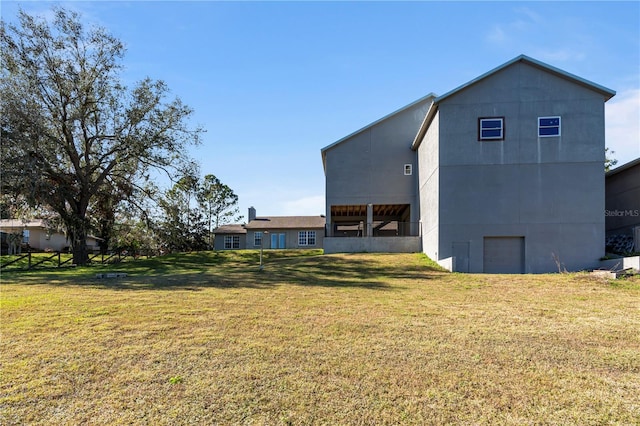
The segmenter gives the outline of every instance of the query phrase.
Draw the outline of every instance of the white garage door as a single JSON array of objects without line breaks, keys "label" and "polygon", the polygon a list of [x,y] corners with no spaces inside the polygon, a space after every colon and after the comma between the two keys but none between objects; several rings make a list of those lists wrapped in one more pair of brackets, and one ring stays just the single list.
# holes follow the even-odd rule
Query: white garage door
[{"label": "white garage door", "polygon": [[524,237],[484,237],[484,273],[524,273]]}]

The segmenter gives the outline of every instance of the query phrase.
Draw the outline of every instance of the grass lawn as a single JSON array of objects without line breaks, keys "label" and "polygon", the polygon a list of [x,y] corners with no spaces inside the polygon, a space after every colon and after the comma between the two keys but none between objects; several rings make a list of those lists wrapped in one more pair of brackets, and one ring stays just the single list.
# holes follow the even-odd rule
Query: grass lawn
[{"label": "grass lawn", "polygon": [[[265,252],[265,271],[258,272],[258,251],[216,252],[170,256],[110,266],[3,273],[1,282],[0,399],[0,424],[269,424],[377,424],[640,425],[640,278],[609,282],[578,274],[524,275],[468,275],[439,272],[425,257],[414,254],[363,254],[318,256],[319,252]],[[127,279],[95,279],[96,272],[126,271]]]}]

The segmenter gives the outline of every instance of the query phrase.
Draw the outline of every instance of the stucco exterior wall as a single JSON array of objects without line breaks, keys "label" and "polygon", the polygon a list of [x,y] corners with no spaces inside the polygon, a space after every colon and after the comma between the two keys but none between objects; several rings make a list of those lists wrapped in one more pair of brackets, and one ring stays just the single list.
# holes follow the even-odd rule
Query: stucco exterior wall
[{"label": "stucco exterior wall", "polygon": [[421,244],[420,237],[379,237],[363,238],[359,237],[347,238],[343,237],[333,238],[324,238],[324,254],[341,253],[357,253],[361,252],[378,253],[415,253],[420,252]]},{"label": "stucco exterior wall", "polygon": [[[273,248],[271,242],[271,235],[276,234],[285,234],[285,249],[314,249],[323,248],[324,234],[324,229],[269,229],[269,234],[263,234],[263,249],[269,249]],[[299,245],[299,231],[315,231],[316,235],[316,241],[314,245]],[[254,245],[255,240],[254,233],[260,230],[248,230],[246,236],[246,249],[258,249],[261,247]]]},{"label": "stucco exterior wall", "polygon": [[[415,104],[335,145],[328,148],[325,152],[326,200],[327,223],[331,221],[331,205],[402,204],[409,204],[411,208],[410,221],[416,223],[419,219],[419,212],[417,192],[417,154],[409,148],[431,102],[430,98]],[[411,164],[413,168],[413,175],[404,175],[404,164]]]},{"label": "stucco exterior wall", "polygon": [[[276,234],[285,234],[285,249],[317,249],[323,247],[324,235],[324,229],[317,229],[312,229],[270,229],[268,234],[263,234],[263,249],[271,249],[271,235]],[[225,250],[224,245],[224,235],[239,235],[240,241],[240,245],[238,249],[261,249],[260,245],[256,246],[254,233],[260,230],[248,230],[246,234],[217,234],[214,241],[214,250]],[[299,245],[299,231],[316,231],[316,241],[314,245]]]},{"label": "stucco exterior wall", "polygon": [[[46,230],[30,230],[30,245],[35,248],[42,250],[53,251],[60,251],[64,248],[70,245],[65,236],[61,234],[55,233],[48,236]],[[87,244],[92,251],[95,247],[89,245],[97,245],[94,240],[87,239]]]},{"label": "stucco exterior wall", "polygon": [[[469,242],[469,272],[483,272],[483,238],[503,236],[525,237],[525,272],[539,273],[558,271],[554,256],[570,271],[593,267],[604,253],[604,161],[604,100],[601,94],[524,63],[516,63],[442,101],[439,106],[440,167],[439,172],[439,243],[437,260],[452,257],[453,242]],[[504,141],[478,141],[478,121],[479,117],[504,117]],[[543,116],[561,116],[561,137],[537,138],[537,118]]]},{"label": "stucco exterior wall", "polygon": [[214,249],[217,250],[234,250],[234,249],[225,249],[224,241],[225,239],[225,235],[239,235],[239,248],[236,248],[235,250],[242,249],[246,249],[247,238],[246,234],[216,234],[214,240]]},{"label": "stucco exterior wall", "polygon": [[439,247],[438,243],[439,237],[439,210],[440,206],[439,199],[440,194],[439,147],[439,111],[435,116],[420,145],[417,152],[418,158],[418,169],[420,212],[420,219],[422,227],[422,249],[431,259],[438,259],[438,253]]},{"label": "stucco exterior wall", "polygon": [[[29,231],[29,245],[33,250],[50,251],[61,251],[71,245],[64,234],[57,232],[48,232],[46,228],[29,226],[25,228]],[[93,237],[87,237],[86,242],[87,246],[90,251],[95,251],[99,250],[99,246],[97,240]],[[8,233],[18,233],[22,234],[25,229],[24,225],[17,227],[3,227],[1,231]]]}]

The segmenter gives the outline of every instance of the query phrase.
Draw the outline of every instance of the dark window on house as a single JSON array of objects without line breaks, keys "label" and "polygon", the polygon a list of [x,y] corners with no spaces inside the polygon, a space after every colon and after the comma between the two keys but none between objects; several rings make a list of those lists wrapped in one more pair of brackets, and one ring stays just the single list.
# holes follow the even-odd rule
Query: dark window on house
[{"label": "dark window on house", "polygon": [[561,116],[554,116],[550,117],[538,117],[538,137],[552,137],[561,135]]},{"label": "dark window on house", "polygon": [[312,246],[316,244],[316,232],[314,231],[301,231],[299,232],[299,236],[298,245],[301,246]]},{"label": "dark window on house", "polygon": [[404,167],[404,175],[409,176],[407,175],[412,175],[412,164],[405,164]]},{"label": "dark window on house", "polygon": [[262,238],[263,234],[260,230],[259,232],[254,232],[254,246],[261,246],[262,244]]},{"label": "dark window on house", "polygon": [[478,118],[478,141],[491,141],[504,140],[504,117],[490,117],[486,118]]},{"label": "dark window on house", "polygon": [[224,248],[227,249],[239,249],[240,247],[240,236],[238,235],[226,235],[224,238]]}]

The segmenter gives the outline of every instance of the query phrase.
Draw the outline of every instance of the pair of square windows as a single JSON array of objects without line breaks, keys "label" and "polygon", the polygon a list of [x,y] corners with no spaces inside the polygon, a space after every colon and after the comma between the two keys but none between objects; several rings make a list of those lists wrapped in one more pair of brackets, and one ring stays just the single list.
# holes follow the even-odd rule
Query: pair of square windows
[{"label": "pair of square windows", "polygon": [[238,235],[226,235],[224,238],[224,249],[239,249],[240,247],[240,236]]},{"label": "pair of square windows", "polygon": [[[495,141],[504,140],[505,136],[505,117],[487,117],[487,118],[478,118],[478,141]],[[561,116],[550,116],[548,117],[538,117],[538,137],[556,137],[561,135]]]}]

